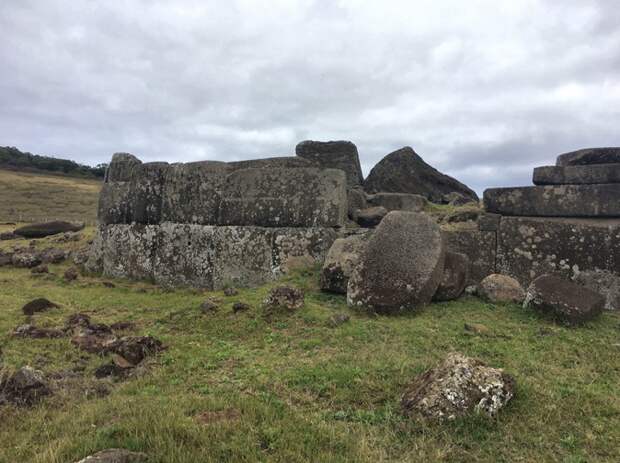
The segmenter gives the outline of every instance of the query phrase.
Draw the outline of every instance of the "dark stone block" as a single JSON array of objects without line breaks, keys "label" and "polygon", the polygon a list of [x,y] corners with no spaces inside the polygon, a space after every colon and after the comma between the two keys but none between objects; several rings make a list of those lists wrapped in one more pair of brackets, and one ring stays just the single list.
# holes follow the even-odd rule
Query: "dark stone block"
[{"label": "dark stone block", "polygon": [[548,166],[538,167],[534,169],[533,178],[534,185],[551,185],[574,184],[597,184],[620,183],[620,164],[598,164],[596,165],[562,166]]},{"label": "dark stone block", "polygon": [[489,212],[510,216],[572,217],[620,217],[620,184],[604,184],[600,185],[569,185],[499,188],[487,189],[484,193],[484,201],[485,209]]},{"label": "dark stone block", "polygon": [[562,154],[557,157],[556,164],[558,166],[583,165],[602,164],[620,163],[620,147],[606,147],[604,148],[592,148],[584,149]]},{"label": "dark stone block", "polygon": [[452,252],[465,254],[469,259],[470,265],[467,285],[476,285],[490,274],[495,273],[496,243],[496,232],[479,230],[475,223],[471,222],[466,222],[456,225],[452,225],[444,226],[443,229],[447,250]]},{"label": "dark stone block", "polygon": [[162,198],[162,192],[165,174],[168,168],[168,163],[158,162],[146,163],[139,166],[134,170],[134,176],[130,188],[130,199],[132,203],[132,221],[137,223],[146,224],[158,224],[161,222]]},{"label": "dark stone block", "polygon": [[346,174],[347,186],[353,188],[360,186],[363,182],[363,178],[357,148],[351,141],[334,141],[324,142],[307,140],[299,143],[296,147],[296,155],[317,164],[323,168],[330,168],[343,170]]}]

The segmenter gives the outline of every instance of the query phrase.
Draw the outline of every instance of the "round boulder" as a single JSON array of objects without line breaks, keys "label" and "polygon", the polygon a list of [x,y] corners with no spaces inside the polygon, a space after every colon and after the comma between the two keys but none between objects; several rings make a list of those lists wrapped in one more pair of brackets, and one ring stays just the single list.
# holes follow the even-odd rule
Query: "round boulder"
[{"label": "round boulder", "polygon": [[508,302],[521,303],[525,296],[525,292],[517,280],[506,275],[498,274],[491,274],[483,279],[478,288],[478,295],[490,302],[499,303],[504,303]]},{"label": "round boulder", "polygon": [[349,280],[347,290],[347,301],[350,306],[378,313],[396,313],[414,310],[430,302],[443,276],[445,253],[444,243],[440,227],[428,216],[422,213],[392,211],[385,216],[369,240],[357,267],[353,272]]}]

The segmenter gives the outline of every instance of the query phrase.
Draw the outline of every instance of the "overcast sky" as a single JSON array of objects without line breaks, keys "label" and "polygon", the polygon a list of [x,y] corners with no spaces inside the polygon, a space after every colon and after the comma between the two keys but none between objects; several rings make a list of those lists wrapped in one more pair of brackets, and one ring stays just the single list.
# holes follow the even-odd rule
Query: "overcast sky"
[{"label": "overcast sky", "polygon": [[160,1],[2,0],[0,4],[0,144],[89,164],[109,161],[113,152],[128,151],[147,161],[233,160],[293,154],[297,141],[347,139],[357,144],[365,174],[387,153],[409,144],[429,163],[480,191],[490,186],[531,184],[531,168],[553,163],[557,154],[584,147],[620,145],[620,6],[617,0],[365,0]]}]

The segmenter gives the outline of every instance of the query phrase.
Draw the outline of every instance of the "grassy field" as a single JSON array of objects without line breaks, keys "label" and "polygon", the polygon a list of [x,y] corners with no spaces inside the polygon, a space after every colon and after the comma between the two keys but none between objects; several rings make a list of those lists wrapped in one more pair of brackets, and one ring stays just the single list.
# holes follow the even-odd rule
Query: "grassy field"
[{"label": "grassy field", "polygon": [[90,224],[94,224],[96,220],[97,200],[102,183],[101,181],[36,173],[19,172],[0,169],[0,221],[7,222],[35,222],[52,220],[84,221]]},{"label": "grassy field", "polygon": [[[51,397],[31,409],[0,407],[0,462],[71,462],[103,448],[120,447],[147,452],[153,462],[410,462],[414,461],[477,462],[620,462],[620,316],[609,313],[581,328],[571,329],[557,326],[516,305],[492,305],[471,297],[448,303],[433,304],[415,316],[369,317],[347,309],[344,298],[319,292],[317,269],[292,274],[283,281],[306,290],[306,306],[295,314],[266,317],[259,306],[271,285],[240,291],[238,296],[188,290],[166,291],[146,283],[114,282],[115,288],[105,287],[101,278],[81,276],[77,282],[67,283],[60,277],[67,265],[50,266],[51,275],[35,278],[27,270],[0,268],[0,344],[5,368],[11,370],[28,363],[50,374],[69,371],[81,371]],[[495,420],[474,417],[443,425],[405,420],[397,409],[401,394],[408,381],[455,349],[512,372],[518,383],[516,397]],[[36,297],[46,297],[62,306],[35,318],[38,326],[61,326],[65,317],[80,310],[99,322],[135,321],[137,334],[150,334],[162,340],[169,348],[146,362],[136,376],[119,382],[94,379],[93,371],[110,360],[78,351],[67,339],[37,340],[12,338],[8,333],[24,321],[21,305]],[[198,308],[206,297],[220,298],[219,312],[205,315]],[[327,325],[328,318],[339,311],[351,315],[350,321],[334,329]],[[473,335],[464,329],[464,323],[482,323],[490,330],[486,335]],[[232,314],[231,304],[241,300],[253,306],[249,312]],[[110,394],[97,394],[105,386]]]}]

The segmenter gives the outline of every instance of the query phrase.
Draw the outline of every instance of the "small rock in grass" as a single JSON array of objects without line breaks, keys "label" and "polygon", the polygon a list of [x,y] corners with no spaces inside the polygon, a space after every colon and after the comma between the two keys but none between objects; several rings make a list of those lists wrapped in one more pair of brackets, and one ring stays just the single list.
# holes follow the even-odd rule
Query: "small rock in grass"
[{"label": "small rock in grass", "polygon": [[511,302],[521,304],[525,296],[525,292],[517,280],[509,276],[500,274],[491,274],[483,279],[478,288],[478,294],[484,299],[490,302],[497,303],[506,303]]},{"label": "small rock in grass", "polygon": [[65,271],[64,275],[64,279],[67,281],[73,281],[77,279],[78,277],[78,269],[75,267],[71,267]]},{"label": "small rock in grass", "polygon": [[218,308],[218,304],[213,301],[214,300],[208,299],[201,304],[200,308],[203,313],[210,313],[217,312]]},{"label": "small rock in grass", "polygon": [[148,458],[146,454],[142,453],[129,451],[124,449],[107,449],[96,453],[76,462],[77,463],[142,463],[147,462]]},{"label": "small rock in grass", "polygon": [[492,417],[511,400],[515,392],[515,382],[513,378],[502,370],[490,367],[478,360],[466,357],[459,353],[450,353],[439,365],[427,371],[413,380],[402,397],[401,407],[405,415],[411,417],[416,416],[443,421],[475,413],[480,413]]},{"label": "small rock in grass", "polygon": [[22,307],[22,312],[26,315],[32,315],[35,313],[46,311],[53,308],[58,308],[59,306],[45,298],[38,298],[29,302]]},{"label": "small rock in grass", "polygon": [[490,331],[488,327],[482,324],[474,323],[465,323],[464,326],[465,331],[477,335],[489,335]]},{"label": "small rock in grass", "polygon": [[134,322],[128,321],[122,321],[120,322],[116,322],[110,325],[110,328],[114,331],[121,331],[132,330],[136,328],[136,324]]},{"label": "small rock in grass", "polygon": [[233,287],[226,287],[223,292],[225,296],[229,297],[233,296],[238,295],[238,290]]},{"label": "small rock in grass", "polygon": [[39,328],[31,324],[26,324],[17,327],[14,329],[13,334],[14,337],[25,338],[42,339],[47,338],[59,338],[64,336],[65,334],[63,331],[55,329],[45,328]]},{"label": "small rock in grass", "polygon": [[337,327],[349,321],[351,317],[347,314],[342,313],[338,313],[331,316],[328,320],[328,325],[333,328]]},{"label": "small rock in grass", "polygon": [[121,378],[127,374],[128,370],[121,367],[113,363],[109,363],[102,365],[95,369],[94,376],[99,379],[110,377],[114,377]]},{"label": "small rock in grass", "polygon": [[114,353],[122,357],[133,365],[137,365],[145,358],[149,355],[162,351],[164,348],[162,342],[150,336],[131,336],[129,337],[123,337],[112,342],[106,345],[106,351]]},{"label": "small rock in grass", "polygon": [[117,287],[111,282],[105,281],[101,283],[103,284],[102,285],[107,288],[113,288]]},{"label": "small rock in grass", "polygon": [[282,309],[292,311],[299,309],[304,306],[304,293],[299,289],[287,286],[279,286],[270,290],[269,294],[263,302],[263,304],[266,308],[274,310]]},{"label": "small rock in grass", "polygon": [[247,304],[242,302],[235,302],[232,307],[233,312],[236,313],[250,310],[251,307]]}]

